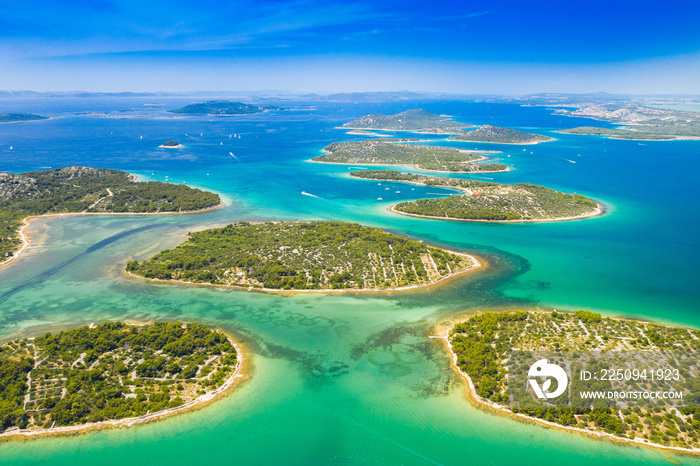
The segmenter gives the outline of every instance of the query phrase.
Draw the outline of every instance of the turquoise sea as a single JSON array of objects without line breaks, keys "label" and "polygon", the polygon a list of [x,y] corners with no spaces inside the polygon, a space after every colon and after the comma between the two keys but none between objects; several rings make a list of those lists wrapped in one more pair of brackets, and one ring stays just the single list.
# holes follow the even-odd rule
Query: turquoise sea
[{"label": "turquoise sea", "polygon": [[[460,101],[429,101],[382,104],[314,103],[316,109],[296,108],[293,102],[276,103],[293,109],[243,117],[173,116],[164,111],[192,102],[192,98],[141,98],[86,98],[20,99],[0,101],[1,112],[32,112],[61,117],[46,121],[0,125],[0,170],[18,172],[70,165],[87,165],[127,170],[148,179],[181,182],[216,191],[226,199],[226,208],[206,213],[174,216],[95,216],[42,219],[31,224],[32,250],[14,265],[0,270],[0,341],[105,320],[196,320],[236,334],[250,353],[251,379],[217,403],[161,422],[70,437],[0,443],[0,464],[119,464],[444,464],[691,464],[698,460],[641,448],[623,446],[515,421],[478,410],[467,400],[464,382],[451,369],[441,341],[428,339],[435,325],[476,310],[543,307],[567,310],[588,309],[611,315],[636,317],[700,328],[700,199],[697,182],[700,171],[700,141],[624,141],[551,133],[559,128],[605,123],[554,115],[548,108]],[[125,279],[120,273],[126,262],[179,244],[186,232],[233,221],[321,219],[359,222],[487,258],[490,268],[429,290],[402,293],[273,295],[246,291],[172,286]],[[530,182],[593,197],[606,205],[606,215],[581,221],[544,224],[485,224],[418,219],[388,213],[390,204],[448,190],[349,179],[347,166],[306,162],[332,141],[361,139],[335,127],[367,113],[396,113],[416,106],[472,124],[495,124],[553,136],[555,142],[525,146],[447,142],[433,135],[429,141],[461,148],[504,151],[494,159],[514,166],[513,172],[472,177],[505,182]],[[160,150],[156,146],[172,138],[186,145],[182,150]]]}]

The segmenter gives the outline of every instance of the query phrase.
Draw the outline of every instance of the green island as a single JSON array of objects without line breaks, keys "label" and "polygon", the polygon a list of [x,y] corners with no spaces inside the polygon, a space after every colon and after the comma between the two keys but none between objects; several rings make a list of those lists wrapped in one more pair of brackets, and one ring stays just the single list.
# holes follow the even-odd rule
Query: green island
[{"label": "green island", "polygon": [[431,186],[460,189],[467,194],[404,202],[394,205],[391,211],[415,216],[455,220],[486,221],[554,221],[581,218],[600,214],[603,210],[596,202],[582,195],[564,193],[541,186],[525,183],[520,183],[511,185],[456,178],[435,177],[387,170],[365,170],[351,172],[350,176],[363,179],[406,182]]},{"label": "green island", "polygon": [[479,266],[473,257],[428,246],[424,243],[388,233],[381,230],[352,223],[332,222],[289,222],[252,224],[244,222],[220,228],[191,233],[188,240],[172,250],[166,250],[142,262],[134,261],[127,262],[127,272],[146,278],[228,286],[236,286],[268,290],[372,290],[421,286]]},{"label": "green island", "polygon": [[512,144],[535,144],[541,142],[551,141],[553,139],[544,135],[528,133],[513,129],[489,125],[484,125],[476,129],[465,131],[449,139],[453,140],[491,143]]},{"label": "green island", "polygon": [[30,121],[45,120],[50,118],[30,113],[6,113],[4,114],[0,114],[0,123],[8,123]]},{"label": "green island", "polygon": [[583,135],[588,135],[609,136],[613,139],[649,140],[670,140],[676,138],[673,136],[665,135],[622,129],[615,129],[586,126],[556,131],[560,133]]},{"label": "green island", "polygon": [[325,154],[312,159],[312,161],[329,163],[350,164],[407,165],[426,170],[469,173],[474,172],[495,172],[508,170],[506,165],[498,163],[480,164],[471,162],[485,160],[483,156],[465,151],[447,147],[408,144],[416,139],[370,139],[355,142],[338,142],[331,144],[324,149]]},{"label": "green island", "polygon": [[[180,410],[209,399],[229,386],[238,368],[238,354],[232,342],[222,333],[197,323],[156,323],[145,325],[130,325],[119,322],[108,322],[97,326],[87,326],[54,334],[48,333],[40,337],[15,340],[0,346],[0,431],[7,435],[74,431],[88,423],[122,419],[139,420]],[[77,426],[77,429],[54,429],[62,426]]]},{"label": "green island", "polygon": [[251,114],[264,112],[264,110],[256,106],[239,102],[225,101],[208,101],[210,102],[197,103],[191,104],[181,108],[169,111],[172,113],[181,114],[197,114],[220,115],[228,115]]},{"label": "green island", "polygon": [[122,171],[86,167],[73,166],[57,169],[16,174],[0,171],[0,262],[12,257],[23,241],[19,231],[25,217],[49,214],[76,213],[170,213],[196,211],[214,207],[222,202],[217,194],[182,185],[159,182],[136,182],[134,176]]},{"label": "green island", "polygon": [[158,147],[162,148],[179,148],[184,147],[179,142],[172,140],[170,140],[165,142],[160,146]]},{"label": "green island", "polygon": [[430,134],[457,134],[462,132],[462,128],[473,126],[473,125],[466,124],[450,121],[445,117],[440,116],[422,109],[412,109],[403,112],[391,115],[379,114],[372,114],[364,116],[343,125],[343,128],[358,130],[372,130],[405,131]]},{"label": "green island", "polygon": [[[476,401],[501,411],[594,435],[605,434],[636,443],[686,449],[700,447],[700,385],[697,381],[698,368],[697,352],[700,348],[700,331],[666,326],[647,322],[605,317],[591,311],[563,312],[529,312],[520,311],[476,315],[454,326],[448,333],[448,344],[455,364],[470,383],[470,392]],[[528,370],[539,358],[547,358],[561,367],[570,369],[568,386],[561,396],[545,402],[536,398],[528,383]],[[611,399],[580,396],[583,390],[608,391],[652,391],[673,389],[672,378],[653,376],[659,369],[670,374],[677,372],[676,390],[683,391],[683,399]],[[596,376],[587,379],[579,375],[583,369]],[[608,371],[617,375],[607,377]]]}]

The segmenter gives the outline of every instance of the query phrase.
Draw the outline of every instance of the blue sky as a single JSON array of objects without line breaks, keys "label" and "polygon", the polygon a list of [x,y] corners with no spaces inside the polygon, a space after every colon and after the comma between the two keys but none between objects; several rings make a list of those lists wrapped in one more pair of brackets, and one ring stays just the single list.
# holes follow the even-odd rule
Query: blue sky
[{"label": "blue sky", "polygon": [[608,1],[463,1],[459,2],[361,1],[261,1],[37,0],[30,2],[0,0],[0,89],[122,91],[252,90],[275,89],[299,92],[369,91],[406,89],[416,91],[512,94],[541,92],[700,93],[700,1],[652,2]]}]

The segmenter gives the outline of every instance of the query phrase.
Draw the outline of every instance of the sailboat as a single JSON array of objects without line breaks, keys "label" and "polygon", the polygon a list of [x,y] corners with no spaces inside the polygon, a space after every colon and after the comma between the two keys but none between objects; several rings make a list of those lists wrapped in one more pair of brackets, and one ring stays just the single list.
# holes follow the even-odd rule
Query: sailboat
[{"label": "sailboat", "polygon": [[13,146],[9,146],[11,147],[8,149],[13,150]]}]

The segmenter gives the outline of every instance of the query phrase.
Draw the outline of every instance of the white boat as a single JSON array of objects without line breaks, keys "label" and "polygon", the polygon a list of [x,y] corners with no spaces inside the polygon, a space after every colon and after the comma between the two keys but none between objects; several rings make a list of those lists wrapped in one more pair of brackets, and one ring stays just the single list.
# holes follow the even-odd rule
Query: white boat
[{"label": "white boat", "polygon": [[11,147],[8,149],[13,150],[13,146],[9,146]]},{"label": "white boat", "polygon": [[139,139],[143,139],[143,138],[142,134]]},{"label": "white boat", "polygon": [[220,145],[223,146],[223,142],[220,142]]},{"label": "white boat", "polygon": [[383,200],[384,199],[380,197],[376,199],[378,200],[379,201]]},{"label": "white boat", "polygon": [[236,158],[236,156],[231,152],[229,152],[230,156],[233,156],[231,157]]}]

